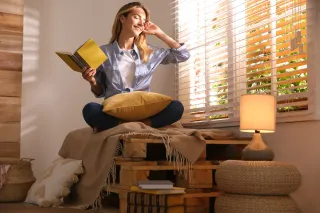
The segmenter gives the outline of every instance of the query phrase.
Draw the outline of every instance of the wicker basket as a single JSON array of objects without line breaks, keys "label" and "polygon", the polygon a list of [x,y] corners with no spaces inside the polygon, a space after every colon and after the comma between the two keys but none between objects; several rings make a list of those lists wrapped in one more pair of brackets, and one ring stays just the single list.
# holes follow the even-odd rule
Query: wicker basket
[{"label": "wicker basket", "polygon": [[35,159],[21,158],[23,159],[18,159],[6,158],[8,159],[0,158],[0,165],[11,165],[7,172],[6,176],[6,180],[4,184],[0,189],[0,202],[22,202],[25,200],[29,190],[32,185],[36,180],[33,173],[31,166],[31,161]]}]

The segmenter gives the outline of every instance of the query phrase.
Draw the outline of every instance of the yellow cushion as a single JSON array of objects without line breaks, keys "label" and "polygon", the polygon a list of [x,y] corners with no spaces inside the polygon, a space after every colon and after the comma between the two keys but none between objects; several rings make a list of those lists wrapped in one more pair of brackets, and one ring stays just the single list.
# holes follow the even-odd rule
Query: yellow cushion
[{"label": "yellow cushion", "polygon": [[139,121],[145,119],[158,113],[168,106],[171,102],[172,98],[168,96],[152,92],[138,91],[128,93],[123,93],[112,96],[104,100],[103,105],[103,112],[126,121]]}]

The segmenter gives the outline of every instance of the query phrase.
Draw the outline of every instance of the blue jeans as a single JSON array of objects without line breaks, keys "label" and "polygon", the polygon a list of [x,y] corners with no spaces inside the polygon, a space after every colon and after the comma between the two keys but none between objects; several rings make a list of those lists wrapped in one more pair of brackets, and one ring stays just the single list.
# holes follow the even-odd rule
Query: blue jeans
[{"label": "blue jeans", "polygon": [[[102,111],[103,105],[96,103],[92,102],[85,105],[83,109],[83,117],[86,122],[90,127],[95,128],[99,131],[102,131],[114,127],[118,125],[121,120]],[[174,99],[166,108],[157,114],[150,117],[151,127],[156,128],[165,127],[163,126],[169,125],[181,119],[184,109],[184,108],[181,102]]]}]

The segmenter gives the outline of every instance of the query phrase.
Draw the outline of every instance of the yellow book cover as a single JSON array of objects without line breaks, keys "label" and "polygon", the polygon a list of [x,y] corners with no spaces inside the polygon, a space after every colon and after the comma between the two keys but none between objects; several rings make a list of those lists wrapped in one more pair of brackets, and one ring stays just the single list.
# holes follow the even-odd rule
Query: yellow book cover
[{"label": "yellow book cover", "polygon": [[172,188],[174,189],[142,189],[137,186],[131,186],[129,191],[138,192],[149,194],[154,194],[158,195],[165,194],[184,194],[185,192],[185,188],[175,187]]},{"label": "yellow book cover", "polygon": [[77,49],[73,54],[69,52],[54,52],[73,70],[79,72],[83,72],[83,67],[92,68],[97,69],[104,61],[108,59],[106,55],[100,48],[92,38],[88,40]]}]

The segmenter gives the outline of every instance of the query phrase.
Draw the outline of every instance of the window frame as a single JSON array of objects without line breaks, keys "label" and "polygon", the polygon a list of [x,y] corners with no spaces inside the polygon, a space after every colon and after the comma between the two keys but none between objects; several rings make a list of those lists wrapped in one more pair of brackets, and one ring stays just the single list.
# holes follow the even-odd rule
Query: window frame
[{"label": "window frame", "polygon": [[[308,110],[303,111],[299,112],[287,113],[284,115],[277,113],[276,123],[289,123],[294,122],[313,121],[320,120],[320,74],[317,70],[317,67],[320,67],[320,51],[316,51],[320,49],[320,39],[316,39],[320,37],[320,26],[317,27],[317,21],[320,22],[320,2],[317,2],[317,0],[306,0],[307,22],[307,47],[308,57],[307,61],[308,71],[307,79],[308,95]],[[209,120],[187,123],[183,123],[183,126],[189,128],[199,128],[222,127],[238,127],[240,124],[239,117],[230,119],[230,117],[225,119]],[[178,76],[178,66],[175,67],[176,76]],[[176,88],[179,88],[179,83],[176,79]],[[177,26],[174,22],[175,32],[177,31]],[[178,38],[177,32],[175,34],[175,38]],[[274,72],[275,68],[273,67],[271,72]],[[237,80],[234,78],[229,78],[232,80]],[[178,2],[174,5],[177,6]],[[178,94],[176,93],[176,99]],[[274,85],[274,82],[271,83]],[[205,72],[207,73],[207,69]]]}]

